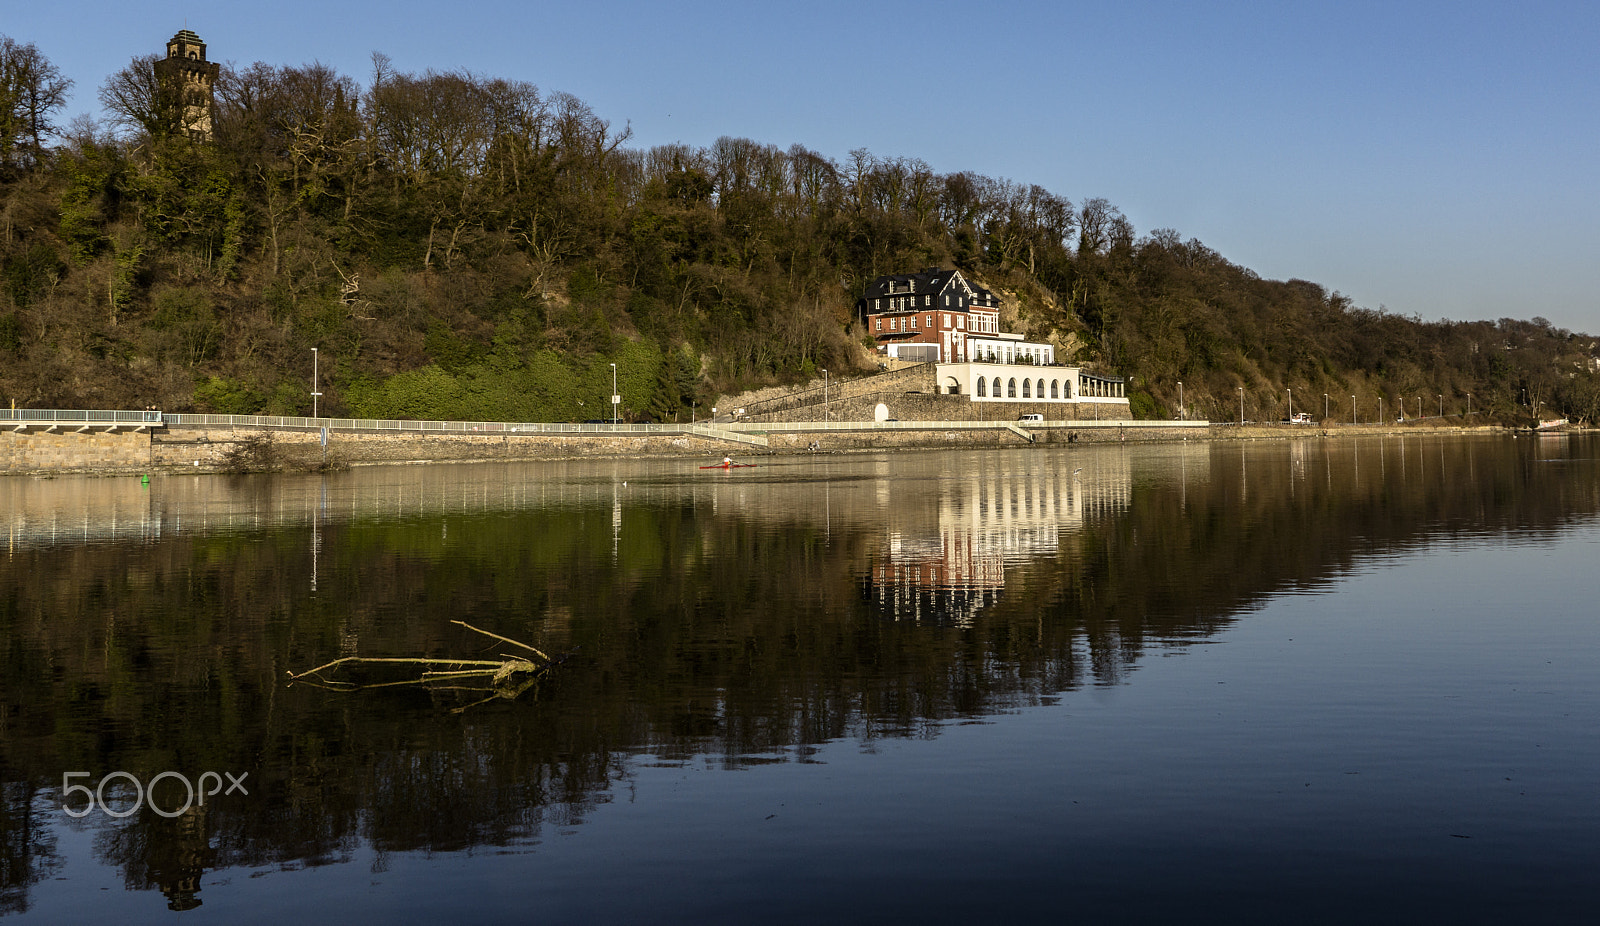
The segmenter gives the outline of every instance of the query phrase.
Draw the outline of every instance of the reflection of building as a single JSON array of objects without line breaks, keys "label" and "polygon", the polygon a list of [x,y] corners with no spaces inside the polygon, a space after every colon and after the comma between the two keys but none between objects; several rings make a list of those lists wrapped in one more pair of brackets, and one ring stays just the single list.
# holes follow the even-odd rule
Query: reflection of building
[{"label": "reflection of building", "polygon": [[1059,554],[1061,532],[1076,530],[1086,522],[1114,515],[1126,508],[1131,497],[1131,479],[1125,454],[1053,455],[1024,470],[978,472],[939,499],[936,526],[931,530],[889,531],[880,556],[868,569],[863,593],[881,609],[896,618],[969,627],[979,611],[997,601],[1005,586],[1004,566]]}]

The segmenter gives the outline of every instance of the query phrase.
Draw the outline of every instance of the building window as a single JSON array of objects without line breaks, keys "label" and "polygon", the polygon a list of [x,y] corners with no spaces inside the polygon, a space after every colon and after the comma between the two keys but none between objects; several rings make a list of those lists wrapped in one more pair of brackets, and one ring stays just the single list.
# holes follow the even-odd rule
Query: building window
[{"label": "building window", "polygon": [[1008,389],[1007,398],[1017,398],[1017,381],[1013,378],[1008,381]]},{"label": "building window", "polygon": [[875,318],[875,330],[879,331],[883,331],[883,320],[880,316],[880,318]]},{"label": "building window", "polygon": [[958,329],[964,329],[964,316],[957,314],[955,320],[957,330]]},{"label": "building window", "polygon": [[917,322],[917,317],[913,315],[909,319],[909,328],[914,330],[918,327]]},{"label": "building window", "polygon": [[979,377],[976,385],[976,395],[979,397],[986,397],[986,379],[982,377]]},{"label": "building window", "polygon": [[1022,398],[1031,398],[1031,381],[1024,379],[1022,385]]},{"label": "building window", "polygon": [[898,319],[892,318],[890,320],[890,331],[898,331]]},{"label": "building window", "polygon": [[1056,380],[1052,380],[1050,386],[1050,398],[1055,399],[1059,398],[1059,382]]},{"label": "building window", "polygon": [[925,316],[925,323],[927,327],[931,328],[934,326],[932,313]]},{"label": "building window", "polygon": [[1045,388],[1044,381],[1041,379],[1036,382],[1036,394],[1038,398],[1043,399],[1045,394]]},{"label": "building window", "polygon": [[1002,396],[1002,388],[1000,379],[996,376],[992,382],[992,396],[998,398]]}]

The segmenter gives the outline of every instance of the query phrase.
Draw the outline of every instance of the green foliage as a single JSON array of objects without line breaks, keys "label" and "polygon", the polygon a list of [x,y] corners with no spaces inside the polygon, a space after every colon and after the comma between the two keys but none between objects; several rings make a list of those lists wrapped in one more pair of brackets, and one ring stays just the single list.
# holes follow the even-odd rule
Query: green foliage
[{"label": "green foliage", "polygon": [[1140,420],[1150,420],[1162,417],[1155,399],[1146,391],[1141,389],[1131,392],[1128,396],[1131,417]]},{"label": "green foliage", "polygon": [[204,378],[195,388],[195,403],[204,411],[217,414],[247,415],[264,413],[267,405],[267,397],[258,389],[252,387],[246,383],[218,376]]},{"label": "green foliage", "polygon": [[20,353],[22,346],[22,326],[15,313],[8,313],[0,316],[0,350],[13,354]]},{"label": "green foliage", "polygon": [[54,169],[61,179],[59,235],[68,245],[75,260],[81,263],[101,252],[109,242],[106,230],[109,216],[118,209],[126,173],[121,153],[113,148],[93,143],[88,143],[54,162]]},{"label": "green foliage", "polygon": [[218,347],[222,327],[210,302],[210,293],[196,287],[160,291],[152,301],[153,312],[145,326],[153,335],[151,339],[158,355],[168,357],[191,367],[196,366],[209,357]]},{"label": "green foliage", "polygon": [[18,254],[4,260],[4,284],[13,304],[19,308],[25,308],[35,303],[47,290],[58,282],[67,269],[67,264],[49,242],[37,241]]}]

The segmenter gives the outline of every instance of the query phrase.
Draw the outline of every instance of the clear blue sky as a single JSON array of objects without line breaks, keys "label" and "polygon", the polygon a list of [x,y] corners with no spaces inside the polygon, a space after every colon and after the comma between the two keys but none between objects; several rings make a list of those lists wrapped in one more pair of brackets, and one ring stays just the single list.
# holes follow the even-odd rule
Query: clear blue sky
[{"label": "clear blue sky", "polygon": [[1075,200],[1101,195],[1122,209],[1141,233],[1169,226],[1268,278],[1305,278],[1343,292],[1361,305],[1430,320],[1544,316],[1562,328],[1600,333],[1600,2],[1128,2],[816,2],[789,4],[684,0],[674,3],[380,2],[46,2],[0,0],[0,32],[34,44],[77,83],[71,113],[98,112],[97,90],[107,75],[187,26],[208,42],[211,59],[235,64],[324,62],[366,84],[372,51],[382,51],[403,71],[465,69],[572,93],[619,126],[631,122],[636,147],[677,141],[702,146],[728,134],[780,145],[800,143],[838,160],[853,148],[923,159],[940,172],[967,170],[1042,186]]}]

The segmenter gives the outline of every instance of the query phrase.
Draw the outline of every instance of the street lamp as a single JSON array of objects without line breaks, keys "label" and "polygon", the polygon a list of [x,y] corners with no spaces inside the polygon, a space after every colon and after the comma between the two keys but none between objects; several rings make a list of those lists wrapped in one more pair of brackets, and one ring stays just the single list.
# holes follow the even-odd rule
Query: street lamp
[{"label": "street lamp", "polygon": [[1471,394],[1467,392],[1467,415],[1470,416],[1471,412],[1470,404],[1471,400]]},{"label": "street lamp", "polygon": [[1324,421],[1328,420],[1329,414],[1329,395],[1326,393],[1324,393],[1325,404]]},{"label": "street lamp", "polygon": [[1377,422],[1380,426],[1383,422],[1383,398],[1380,393],[1378,397],[1377,409],[1378,407]]},{"label": "street lamp", "polygon": [[1357,417],[1356,396],[1351,394],[1352,406],[1352,423],[1353,425],[1357,424]]},{"label": "street lamp", "polygon": [[1240,417],[1239,422],[1241,427],[1244,425],[1244,391],[1242,387],[1236,387],[1240,395]]},{"label": "street lamp", "polygon": [[1288,419],[1291,423],[1293,421],[1292,398],[1292,389],[1286,389],[1288,397],[1287,401]]},{"label": "street lamp", "polygon": [[1438,417],[1442,418],[1442,394],[1438,394],[1438,402],[1439,408]]},{"label": "street lamp", "polygon": [[1184,408],[1183,389],[1184,385],[1182,381],[1178,381],[1177,383],[1180,393],[1180,420],[1185,418]]},{"label": "street lamp", "polygon": [[611,403],[613,407],[613,425],[618,425],[618,417],[620,396],[617,391],[617,368],[615,363],[610,363],[613,373],[613,391],[611,397]]},{"label": "street lamp", "polygon": [[824,392],[825,408],[825,423],[830,420],[829,401],[829,377],[828,370],[823,369],[825,380]]},{"label": "street lamp", "polygon": [[318,400],[321,394],[318,387],[319,375],[319,349],[315,347],[312,348],[313,358],[313,375],[311,395],[313,399],[313,418],[318,417]]},{"label": "street lamp", "polygon": [[1422,411],[1422,404],[1421,395],[1416,396],[1418,404],[1417,419],[1420,420],[1423,418]]}]

